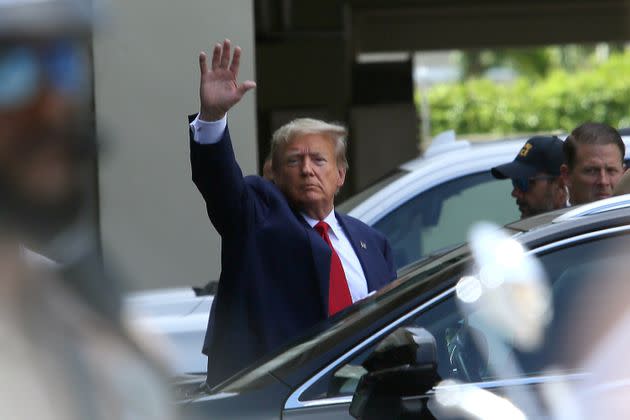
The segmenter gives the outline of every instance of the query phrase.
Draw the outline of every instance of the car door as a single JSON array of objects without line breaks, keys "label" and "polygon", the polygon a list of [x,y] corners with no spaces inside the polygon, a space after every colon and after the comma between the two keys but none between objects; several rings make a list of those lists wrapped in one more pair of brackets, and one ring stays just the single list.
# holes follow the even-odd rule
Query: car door
[{"label": "car door", "polygon": [[[396,328],[402,326],[423,327],[435,337],[437,345],[438,374],[441,378],[472,384],[495,394],[535,404],[526,410],[540,411],[540,385],[570,381],[583,381],[584,375],[577,361],[581,355],[573,346],[585,339],[592,344],[596,342],[599,334],[597,316],[601,307],[588,305],[588,294],[591,287],[614,294],[620,284],[618,276],[603,276],[604,270],[624,260],[629,249],[628,225],[593,232],[589,232],[541,246],[531,252],[538,257],[546,272],[552,292],[555,315],[546,332],[544,343],[537,351],[522,351],[508,338],[502,338],[481,321],[475,318],[475,313],[462,313],[453,288],[427,302],[423,303],[379,332],[377,337],[372,337],[361,343],[308,380],[291,395],[284,406],[283,419],[350,418],[348,408],[359,380],[366,371],[362,364],[370,355],[379,342]],[[594,338],[580,336],[586,322],[589,326],[588,330]],[[419,397],[426,402],[434,396],[433,392]],[[460,339],[456,351],[453,343],[458,334]],[[548,370],[553,364],[557,369],[552,373]],[[574,324],[579,317],[580,324]]]}]

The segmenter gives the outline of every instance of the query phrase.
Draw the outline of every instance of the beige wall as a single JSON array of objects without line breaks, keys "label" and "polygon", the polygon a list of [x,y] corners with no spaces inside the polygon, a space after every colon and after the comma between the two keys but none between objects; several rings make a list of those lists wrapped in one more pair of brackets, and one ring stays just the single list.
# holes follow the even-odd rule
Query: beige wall
[{"label": "beige wall", "polygon": [[[99,163],[100,213],[105,263],[115,262],[129,278],[131,288],[139,289],[181,285],[201,285],[210,279],[218,279],[220,248],[218,235],[207,219],[203,202],[190,179],[186,114],[198,111],[198,52],[227,37],[243,47],[241,79],[254,79],[254,49],[253,0],[187,0],[180,2],[164,0],[110,0],[110,20],[94,40],[96,113],[98,129],[103,136],[103,145]],[[245,174],[257,172],[255,93],[250,92],[230,115],[231,131],[238,159]]]}]

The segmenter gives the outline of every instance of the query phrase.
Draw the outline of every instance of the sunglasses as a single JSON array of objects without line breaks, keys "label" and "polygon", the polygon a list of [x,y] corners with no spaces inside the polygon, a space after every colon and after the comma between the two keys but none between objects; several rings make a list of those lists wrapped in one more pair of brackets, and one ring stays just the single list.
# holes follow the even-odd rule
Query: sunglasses
[{"label": "sunglasses", "polygon": [[550,175],[539,175],[534,177],[526,178],[513,178],[511,179],[513,187],[518,189],[523,192],[527,192],[531,186],[537,181],[541,180],[545,180],[549,181],[554,179],[557,177]]},{"label": "sunglasses", "polygon": [[26,104],[37,96],[43,86],[47,86],[64,95],[78,97],[84,94],[88,79],[87,55],[85,49],[75,42],[67,41],[59,41],[45,44],[28,44],[4,46],[0,43],[0,108],[15,108]]}]

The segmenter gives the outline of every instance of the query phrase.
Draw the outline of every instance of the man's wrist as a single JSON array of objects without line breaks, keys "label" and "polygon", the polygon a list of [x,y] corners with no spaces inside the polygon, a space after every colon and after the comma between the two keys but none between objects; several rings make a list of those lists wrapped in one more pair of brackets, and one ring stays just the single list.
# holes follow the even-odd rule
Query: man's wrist
[{"label": "man's wrist", "polygon": [[201,109],[198,116],[199,120],[206,122],[215,122],[221,120],[225,118],[226,114],[225,112],[221,113],[222,112],[214,112]]}]

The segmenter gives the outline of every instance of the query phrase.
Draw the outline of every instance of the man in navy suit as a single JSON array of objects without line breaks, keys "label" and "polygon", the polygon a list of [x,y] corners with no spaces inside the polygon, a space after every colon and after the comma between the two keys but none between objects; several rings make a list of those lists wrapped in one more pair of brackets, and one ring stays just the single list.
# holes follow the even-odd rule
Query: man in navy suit
[{"label": "man in navy suit", "polygon": [[204,199],[211,222],[222,237],[222,272],[210,316],[203,352],[208,355],[208,384],[214,385],[313,326],[392,281],[396,275],[390,247],[384,236],[356,219],[334,211],[334,197],[344,182],[347,168],[345,149],[346,129],[341,126],[311,119],[298,119],[278,129],[272,139],[272,182],[259,176],[243,176],[235,158],[226,121],[226,112],[256,85],[253,81],[237,82],[241,50],[236,47],[231,58],[231,43],[226,39],[222,44],[215,44],[210,69],[205,52],[200,54],[200,113],[190,123],[192,178]]}]

